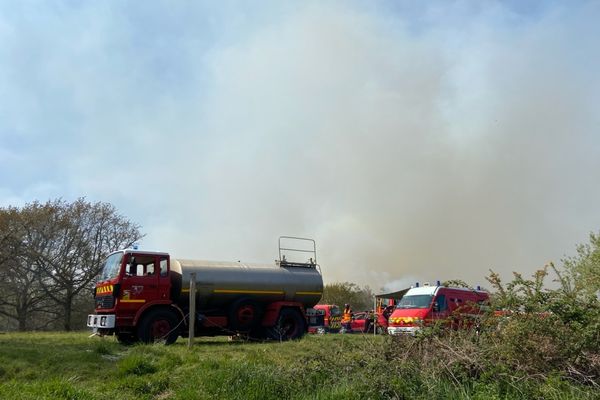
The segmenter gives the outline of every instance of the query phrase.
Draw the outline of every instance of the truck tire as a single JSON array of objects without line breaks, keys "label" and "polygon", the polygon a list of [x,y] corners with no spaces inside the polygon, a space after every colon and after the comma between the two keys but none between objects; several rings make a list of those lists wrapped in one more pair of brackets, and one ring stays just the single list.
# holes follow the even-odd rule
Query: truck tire
[{"label": "truck tire", "polygon": [[306,325],[303,317],[298,310],[290,308],[283,308],[280,312],[279,317],[275,326],[268,328],[268,337],[271,339],[282,341],[298,339],[304,335],[306,330]]},{"label": "truck tire", "polygon": [[177,339],[179,335],[178,318],[173,312],[167,309],[154,309],[145,314],[138,326],[138,337],[141,342],[148,343],[163,342],[168,345],[174,343]]},{"label": "truck tire", "polygon": [[137,342],[138,341],[138,337],[133,333],[127,332],[118,332],[116,335],[118,342],[123,345],[131,345]]},{"label": "truck tire", "polygon": [[242,298],[234,302],[231,306],[228,315],[229,328],[234,331],[239,332],[249,332],[255,329],[258,325],[262,316],[262,309],[256,301],[249,299]]}]

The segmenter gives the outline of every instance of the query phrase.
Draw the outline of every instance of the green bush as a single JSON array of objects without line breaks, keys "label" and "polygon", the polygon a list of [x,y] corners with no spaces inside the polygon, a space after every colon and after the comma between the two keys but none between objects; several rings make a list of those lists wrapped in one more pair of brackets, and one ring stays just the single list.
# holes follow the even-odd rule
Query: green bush
[{"label": "green bush", "polygon": [[[590,292],[589,287],[579,282],[583,275],[576,273],[574,258],[561,269],[550,263],[535,274],[532,279],[527,280],[517,273],[512,281],[504,285],[495,273],[490,274],[489,281],[497,289],[492,303],[496,309],[501,310],[500,315],[490,315],[486,322],[489,333],[483,337],[482,345],[488,345],[492,354],[512,369],[533,375],[541,374],[545,377],[549,374],[556,373],[582,383],[598,384],[600,373],[600,302],[597,296]],[[552,272],[559,287],[555,289],[545,288],[544,281]]]},{"label": "green bush", "polygon": [[[578,247],[578,256],[566,260],[560,268],[550,263],[527,279],[516,272],[512,281],[503,283],[494,271],[488,279],[494,290],[489,311],[478,320],[481,330],[447,330],[441,324],[425,329],[416,337],[388,337],[382,351],[395,375],[404,378],[397,388],[409,398],[420,398],[423,392],[435,397],[512,398],[599,398],[597,389],[600,385],[600,303],[596,276],[600,275],[600,235],[591,235],[591,245]],[[551,275],[554,283],[550,289],[545,282]],[[440,387],[433,382],[445,382]]]}]

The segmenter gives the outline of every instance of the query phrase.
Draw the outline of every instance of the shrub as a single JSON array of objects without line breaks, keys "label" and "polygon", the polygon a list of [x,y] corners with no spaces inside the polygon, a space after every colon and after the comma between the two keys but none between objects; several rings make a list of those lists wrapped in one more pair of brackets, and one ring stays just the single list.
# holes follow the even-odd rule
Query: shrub
[{"label": "shrub", "polygon": [[[487,398],[559,398],[563,395],[574,399],[586,392],[586,387],[597,389],[600,385],[600,303],[595,280],[581,282],[600,275],[600,235],[592,235],[592,245],[578,247],[578,256],[567,260],[560,268],[551,263],[538,271],[528,280],[516,272],[512,280],[504,284],[493,270],[488,279],[494,289],[490,310],[480,318],[481,330],[448,330],[440,326],[429,327],[416,337],[389,337],[382,352],[397,373],[406,377],[408,382],[418,382],[429,394],[445,396],[453,390],[461,396]],[[450,383],[451,387],[433,389],[429,383],[437,380]],[[555,283],[553,288],[546,287],[546,281],[551,275]],[[411,392],[411,385],[404,384],[402,389]]]}]

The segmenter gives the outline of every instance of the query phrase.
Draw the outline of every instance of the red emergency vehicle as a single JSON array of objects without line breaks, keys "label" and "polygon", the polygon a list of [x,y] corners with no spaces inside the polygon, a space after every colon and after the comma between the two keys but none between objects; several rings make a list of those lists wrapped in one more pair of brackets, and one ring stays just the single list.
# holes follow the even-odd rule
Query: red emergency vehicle
[{"label": "red emergency vehicle", "polygon": [[387,332],[388,322],[388,318],[393,312],[397,303],[408,290],[408,288],[397,292],[376,295],[376,304],[375,311],[356,312],[352,314],[352,319],[350,323],[350,330],[346,331],[346,333],[373,333],[382,334]]},{"label": "red emergency vehicle", "polygon": [[[307,324],[306,311],[320,300],[323,288],[322,274],[316,260],[316,246],[314,240],[283,236],[279,242],[280,260],[273,264],[253,264],[247,263],[180,259],[172,258],[167,252],[155,252],[132,249],[119,250],[109,255],[95,288],[95,313],[88,315],[87,325],[100,335],[116,335],[119,341],[123,343],[163,341],[168,344],[173,343],[180,336],[189,335],[190,319],[194,318],[194,336],[208,336],[241,334],[260,339],[272,339],[283,340],[300,338],[306,332]],[[307,262],[294,262],[287,260],[283,252],[310,252],[312,256]],[[297,249],[282,244],[282,240],[309,246],[311,250],[301,247]],[[195,284],[195,292],[190,296],[193,279]],[[193,303],[196,313],[191,313]]]},{"label": "red emergency vehicle", "polygon": [[423,327],[440,321],[449,327],[456,328],[463,326],[472,326],[473,322],[482,312],[481,308],[489,303],[489,295],[486,291],[463,288],[425,285],[421,287],[414,287],[407,291],[399,302],[388,320],[388,334],[394,335],[401,334],[415,334]]},{"label": "red emergency vehicle", "polygon": [[373,332],[374,324],[373,326],[374,314],[372,311],[364,311],[362,312],[357,312],[353,313],[349,326],[350,330],[344,330],[344,333],[364,333]]},{"label": "red emergency vehicle", "polygon": [[335,305],[327,304],[319,304],[312,307],[316,310],[322,310],[324,313],[324,318],[323,331],[327,333],[338,333],[341,327],[341,322],[342,312],[339,306]]},{"label": "red emergency vehicle", "polygon": [[407,288],[402,290],[383,294],[376,295],[376,324],[374,329],[378,333],[386,333],[389,323],[389,318],[394,311],[397,304],[408,291],[409,289]]}]

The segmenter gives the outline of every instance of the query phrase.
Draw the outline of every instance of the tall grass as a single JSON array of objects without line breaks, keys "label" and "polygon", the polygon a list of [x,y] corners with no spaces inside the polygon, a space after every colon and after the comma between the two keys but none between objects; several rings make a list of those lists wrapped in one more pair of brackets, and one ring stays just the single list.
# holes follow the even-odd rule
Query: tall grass
[{"label": "tall grass", "polygon": [[485,371],[472,374],[462,364],[434,365],[435,351],[442,344],[432,340],[418,342],[413,339],[349,335],[308,336],[299,341],[280,343],[246,343],[230,342],[225,338],[200,338],[191,350],[182,339],[172,346],[152,345],[121,346],[112,338],[89,338],[86,333],[0,334],[0,399],[302,399],[429,399],[433,398],[472,399],[555,398],[589,399],[600,398],[594,387],[579,384],[557,375],[548,380],[522,379],[508,380]]}]

